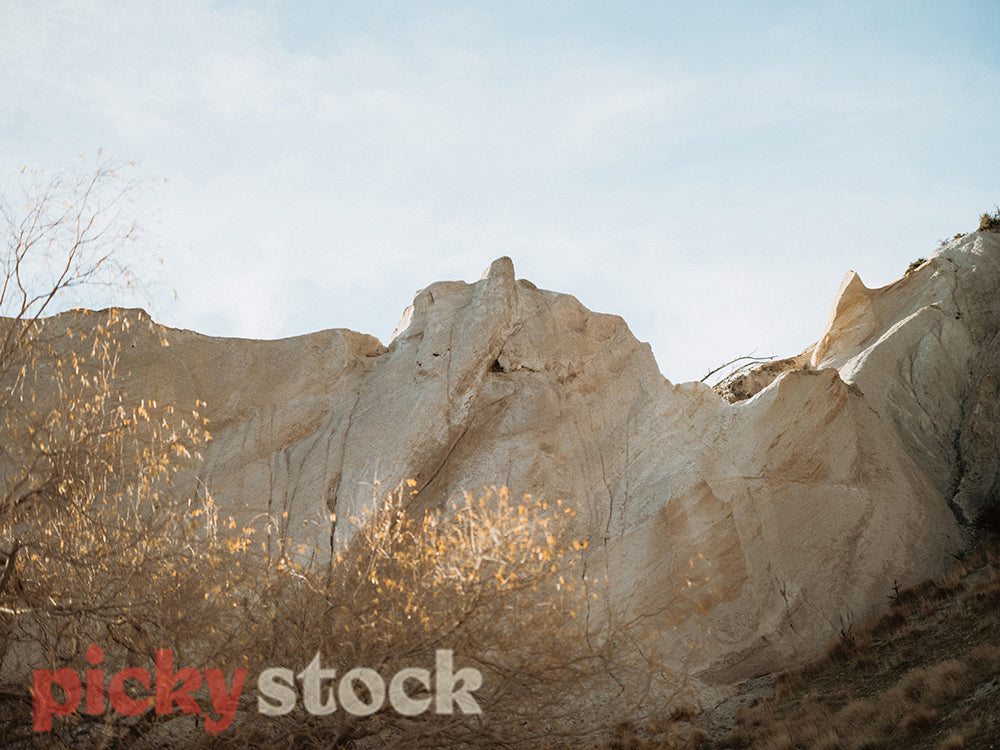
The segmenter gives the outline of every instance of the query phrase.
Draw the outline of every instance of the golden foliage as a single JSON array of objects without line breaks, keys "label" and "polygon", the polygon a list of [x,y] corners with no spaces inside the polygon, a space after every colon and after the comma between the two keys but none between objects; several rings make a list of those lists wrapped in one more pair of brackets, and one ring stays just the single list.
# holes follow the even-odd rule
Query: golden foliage
[{"label": "golden foliage", "polygon": [[356,534],[321,577],[292,563],[271,571],[271,584],[261,604],[271,617],[247,622],[249,642],[260,665],[285,665],[299,670],[318,653],[339,674],[361,665],[388,676],[406,667],[424,667],[433,673],[435,649],[451,649],[456,665],[479,669],[484,682],[474,695],[483,712],[475,716],[426,714],[407,718],[389,707],[361,718],[342,712],[316,718],[298,710],[284,717],[265,718],[251,714],[215,742],[263,745],[287,739],[303,747],[339,747],[369,736],[403,747],[575,747],[626,717],[639,715],[657,680],[664,679],[640,622],[619,619],[601,595],[602,583],[584,575],[581,541],[564,536],[564,522],[573,512],[562,503],[512,498],[505,487],[465,496],[447,510],[414,515],[406,510],[412,491],[406,483],[378,501],[377,510],[357,524]]},{"label": "golden foliage", "polygon": [[32,724],[23,715],[29,704],[30,670],[80,658],[88,642],[107,644],[112,659],[193,640],[219,616],[192,605],[214,560],[214,545],[195,514],[203,501],[182,499],[167,490],[170,479],[199,457],[198,450],[209,437],[197,404],[186,410],[125,393],[118,369],[122,342],[138,335],[163,336],[145,314],[109,308],[101,313],[69,312],[45,318],[54,302],[73,290],[122,280],[115,256],[134,235],[134,226],[123,222],[118,211],[129,193],[111,164],[104,162],[89,176],[60,175],[14,200],[0,202],[7,242],[0,263],[0,519],[0,678],[3,696],[0,735],[5,741],[28,740]]}]

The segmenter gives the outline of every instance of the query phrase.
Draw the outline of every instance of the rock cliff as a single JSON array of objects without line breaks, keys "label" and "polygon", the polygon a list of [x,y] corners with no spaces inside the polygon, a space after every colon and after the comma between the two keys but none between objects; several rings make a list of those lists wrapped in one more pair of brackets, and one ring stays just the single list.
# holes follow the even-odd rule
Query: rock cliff
[{"label": "rock cliff", "polygon": [[590,312],[574,298],[516,279],[511,259],[500,258],[477,283],[438,282],[418,292],[388,347],[364,334],[338,329],[277,341],[218,339],[180,330],[168,331],[169,347],[138,333],[122,359],[133,387],[164,402],[204,401],[214,438],[194,479],[243,524],[270,514],[290,541],[326,554],[351,531],[345,519],[372,503],[372,482],[388,487],[407,477],[417,480],[420,503],[436,504],[462,490],[493,484],[571,502],[589,546],[588,569],[609,575],[616,596],[635,611],[651,613],[668,630],[684,613],[705,612],[694,631],[675,630],[678,641],[693,633],[703,646],[691,659],[705,678],[728,682],[813,652],[847,620],[883,603],[893,586],[939,573],[1000,505],[1000,302],[1000,234],[976,233],[947,245],[919,269],[883,289],[868,289],[853,272],[845,278],[817,344],[749,397],[730,404],[702,383],[671,384],[660,374],[648,345],[636,341],[622,318]]}]

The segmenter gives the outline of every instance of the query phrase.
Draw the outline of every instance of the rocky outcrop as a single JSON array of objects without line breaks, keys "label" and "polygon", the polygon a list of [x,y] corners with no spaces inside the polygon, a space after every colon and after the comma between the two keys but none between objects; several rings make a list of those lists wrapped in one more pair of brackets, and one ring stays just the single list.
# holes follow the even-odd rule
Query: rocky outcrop
[{"label": "rocky outcrop", "polygon": [[[774,381],[784,371],[810,368],[814,346],[811,346],[797,356],[772,360],[752,368],[741,367],[712,388],[728,403],[736,403],[754,396]],[[760,361],[749,356],[741,359],[748,359],[752,361]]]},{"label": "rocky outcrop", "polygon": [[[515,275],[512,261],[501,257],[477,283],[439,282],[419,291],[387,348],[371,336],[337,329],[279,341],[216,339],[185,331],[169,331],[169,348],[139,333],[122,359],[134,389],[174,403],[204,400],[214,438],[193,481],[210,491],[224,512],[248,524],[267,514],[302,551],[324,556],[351,532],[346,519],[371,504],[373,482],[387,488],[408,477],[417,480],[421,504],[438,504],[461,490],[492,484],[572,502],[589,545],[588,570],[609,575],[615,595],[681,640],[694,634],[703,646],[690,658],[705,678],[723,681],[764,671],[812,652],[848,619],[884,602],[891,586],[939,573],[998,503],[1000,388],[1000,235],[975,233],[944,248],[918,270],[882,289],[867,289],[855,274],[847,275],[814,351],[756,385],[749,397],[730,405],[702,383],[672,384],[661,376],[648,345],[635,340],[622,318],[590,312],[571,296],[539,289]],[[694,631],[676,626],[679,616],[703,612]]]}]

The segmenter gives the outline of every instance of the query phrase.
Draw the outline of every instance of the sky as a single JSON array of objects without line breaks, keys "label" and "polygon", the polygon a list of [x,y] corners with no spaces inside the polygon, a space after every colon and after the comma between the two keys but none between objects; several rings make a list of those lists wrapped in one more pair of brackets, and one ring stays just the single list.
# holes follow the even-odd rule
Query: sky
[{"label": "sky", "polygon": [[818,338],[843,275],[854,269],[871,288],[893,282],[915,258],[933,253],[941,240],[976,228],[979,215],[1000,203],[1000,2],[919,2],[564,2],[560,0],[492,2],[306,2],[302,0],[245,2],[68,0],[64,2],[0,0],[0,187],[27,167],[53,172],[106,158],[132,162],[141,185],[134,202],[146,253],[134,261],[137,274],[148,280],[141,303],[165,324],[220,336],[276,338],[341,326],[387,339],[416,291],[438,280],[476,280],[497,256],[512,256],[517,274],[546,289],[572,294],[591,310],[622,315],[637,338],[650,344],[663,374],[673,382],[701,379],[711,368],[742,354],[793,356]]}]

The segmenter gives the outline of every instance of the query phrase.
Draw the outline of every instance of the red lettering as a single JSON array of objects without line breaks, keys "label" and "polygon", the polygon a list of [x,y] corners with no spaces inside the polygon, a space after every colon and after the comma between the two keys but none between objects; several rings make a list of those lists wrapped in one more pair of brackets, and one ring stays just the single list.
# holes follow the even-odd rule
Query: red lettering
[{"label": "red lettering", "polygon": [[[73,712],[79,704],[82,692],[80,677],[70,668],[61,668],[54,671],[46,670],[33,670],[33,729],[37,732],[46,732],[52,730],[52,715],[64,716]],[[61,703],[56,701],[52,691],[53,684],[57,684],[62,688],[66,699]]]},{"label": "red lettering", "polygon": [[[104,709],[104,671],[91,669],[86,671],[86,713],[93,715],[103,714]],[[103,650],[95,644],[91,644],[86,653],[87,660],[95,666],[103,660],[104,654]]]},{"label": "red lettering", "polygon": [[147,697],[140,699],[133,698],[124,691],[124,682],[128,679],[134,679],[140,682],[146,689],[150,691],[150,675],[148,671],[140,668],[126,668],[115,674],[112,678],[109,690],[109,697],[112,708],[117,712],[123,715],[130,716],[141,714],[149,708],[152,702],[152,697]]},{"label": "red lettering", "polygon": [[[171,649],[157,649],[156,654],[156,714],[173,714],[173,706],[175,702],[184,714],[200,713],[201,709],[195,698],[190,694],[202,685],[202,674],[193,668],[183,668],[173,673],[173,654]],[[178,688],[174,688],[178,681],[182,684]]]},{"label": "red lettering", "polygon": [[247,672],[247,669],[239,669],[234,673],[232,691],[227,693],[224,677],[220,669],[209,669],[204,672],[215,711],[222,719],[214,720],[206,711],[205,729],[212,734],[216,734],[227,728],[233,720],[238,705],[238,701]]}]

